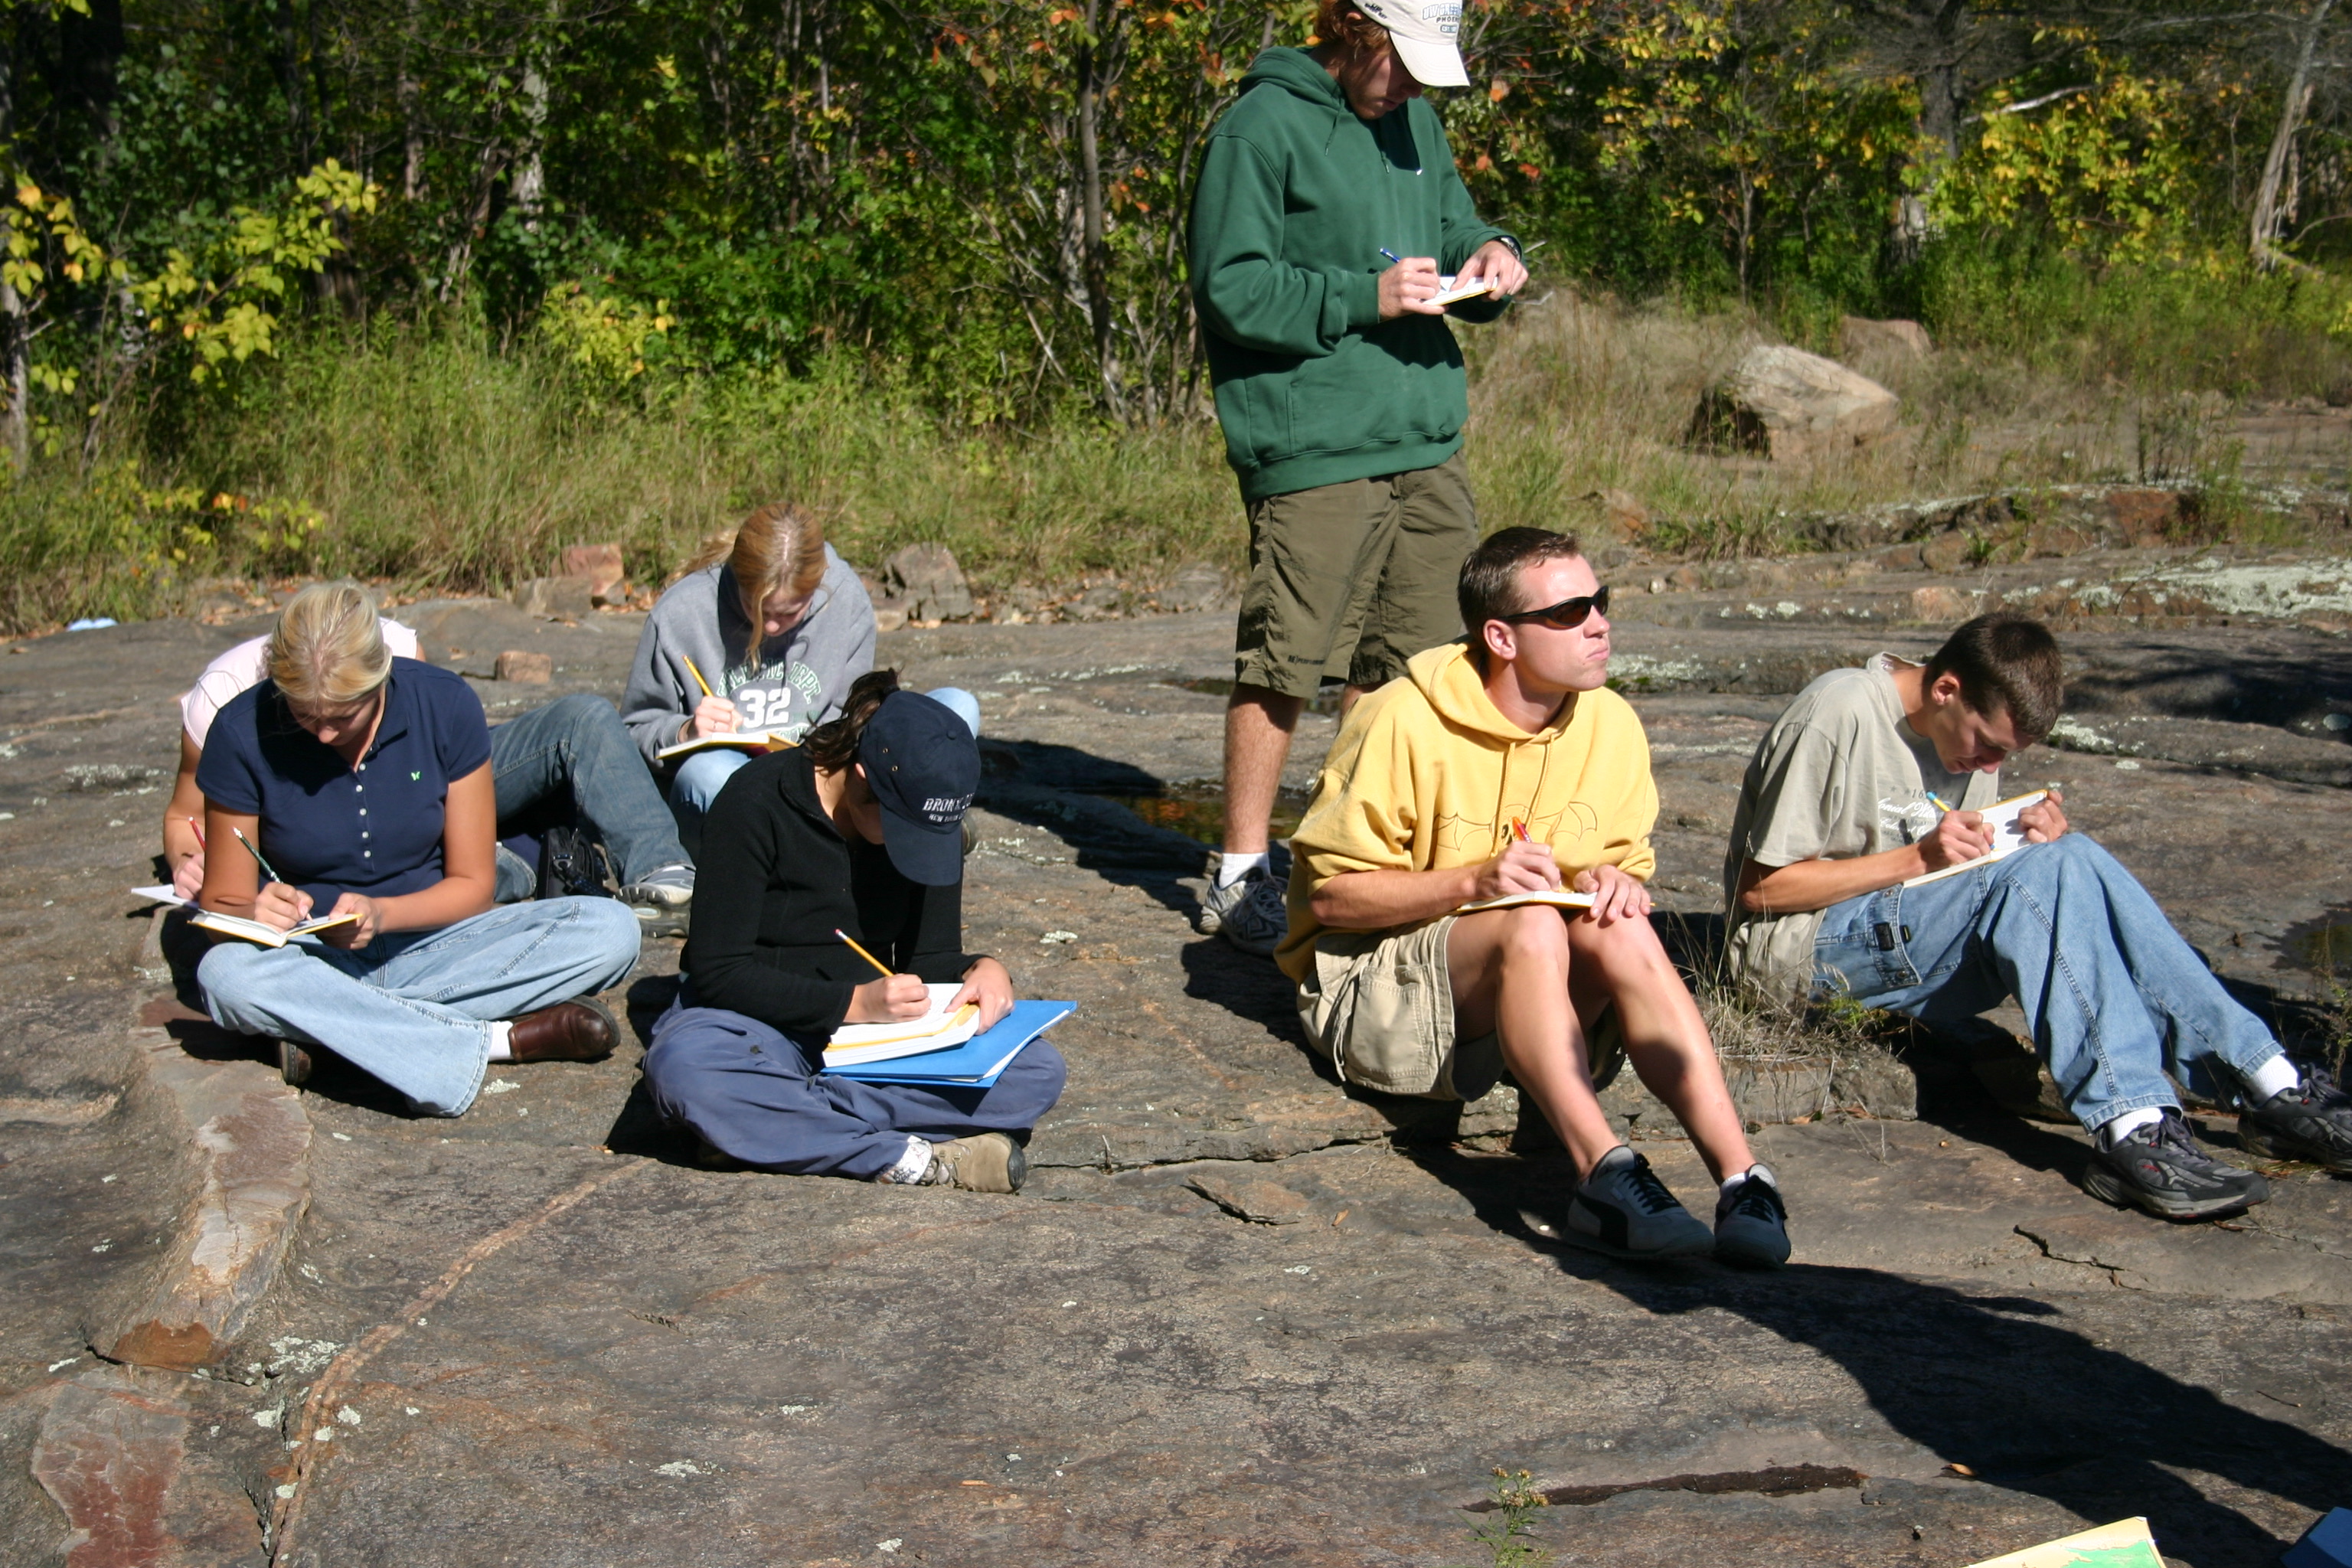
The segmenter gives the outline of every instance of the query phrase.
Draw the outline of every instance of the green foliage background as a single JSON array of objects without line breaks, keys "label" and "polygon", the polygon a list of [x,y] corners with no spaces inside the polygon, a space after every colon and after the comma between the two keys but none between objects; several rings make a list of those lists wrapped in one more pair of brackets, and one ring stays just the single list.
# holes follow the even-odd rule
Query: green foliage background
[{"label": "green foliage background", "polygon": [[[3,133],[16,176],[0,337],[23,371],[8,397],[23,457],[0,500],[1,618],[152,605],[204,572],[356,571],[449,588],[499,587],[572,538],[622,536],[644,578],[753,501],[787,491],[825,500],[861,545],[947,537],[996,581],[1230,552],[1239,521],[1216,461],[1181,252],[1199,144],[1261,47],[1311,39],[1308,0],[7,0]],[[1534,244],[1539,283],[1724,315],[1823,348],[1842,314],[1918,316],[1942,338],[2094,384],[2244,395],[2351,394],[2351,187],[2342,92],[2324,79],[2294,135],[2286,269],[2250,265],[2244,226],[2283,98],[2298,11],[1977,0],[1466,0],[1462,33],[1474,82],[1439,106],[1477,201]],[[1981,64],[1968,80],[1927,65],[1946,44]]]}]

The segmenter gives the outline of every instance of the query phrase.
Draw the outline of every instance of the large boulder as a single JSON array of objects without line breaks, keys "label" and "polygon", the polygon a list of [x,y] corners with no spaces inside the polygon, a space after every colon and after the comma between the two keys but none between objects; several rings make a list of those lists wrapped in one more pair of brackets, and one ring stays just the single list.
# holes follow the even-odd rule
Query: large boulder
[{"label": "large boulder", "polygon": [[1692,437],[1703,445],[1762,453],[1780,462],[1847,451],[1888,434],[1896,425],[1900,399],[1885,387],[1835,362],[1784,345],[1760,345],[1751,350],[1723,383],[1705,395],[1693,422]]},{"label": "large boulder", "polygon": [[878,577],[887,606],[903,609],[914,620],[941,620],[967,618],[975,612],[968,584],[951,550],[942,543],[917,543],[899,550],[887,560]]}]

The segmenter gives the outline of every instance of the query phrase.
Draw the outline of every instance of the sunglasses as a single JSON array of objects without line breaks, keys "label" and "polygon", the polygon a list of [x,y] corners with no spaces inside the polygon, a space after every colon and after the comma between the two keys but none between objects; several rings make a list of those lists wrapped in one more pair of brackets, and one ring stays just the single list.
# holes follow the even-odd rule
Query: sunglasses
[{"label": "sunglasses", "polygon": [[1572,629],[1583,624],[1590,615],[1596,610],[1607,616],[1611,589],[1604,584],[1591,595],[1571,597],[1549,606],[1499,616],[1493,618],[1508,623],[1537,621],[1553,629]]}]

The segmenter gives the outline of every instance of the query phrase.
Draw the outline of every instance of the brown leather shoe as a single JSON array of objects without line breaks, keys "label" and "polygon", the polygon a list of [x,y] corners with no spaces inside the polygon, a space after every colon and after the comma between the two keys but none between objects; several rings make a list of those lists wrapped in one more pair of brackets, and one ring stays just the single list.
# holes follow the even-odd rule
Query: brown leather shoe
[{"label": "brown leather shoe", "polygon": [[510,1020],[509,1050],[516,1062],[599,1060],[612,1053],[619,1040],[619,1030],[611,1012],[593,997],[583,997],[530,1012]]},{"label": "brown leather shoe", "polygon": [[287,1085],[299,1087],[306,1083],[312,1071],[312,1058],[302,1046],[289,1039],[278,1038],[274,1043],[282,1079]]}]

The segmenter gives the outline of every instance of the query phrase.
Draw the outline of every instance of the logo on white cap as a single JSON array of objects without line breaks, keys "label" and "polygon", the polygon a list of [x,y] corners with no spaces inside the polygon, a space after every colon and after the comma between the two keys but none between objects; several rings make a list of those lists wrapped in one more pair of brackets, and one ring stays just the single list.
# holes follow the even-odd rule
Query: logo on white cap
[{"label": "logo on white cap", "polygon": [[1426,88],[1468,86],[1468,79],[1455,43],[1460,26],[1462,5],[1456,0],[1350,0],[1370,20],[1387,30],[1399,58],[1413,79]]}]

